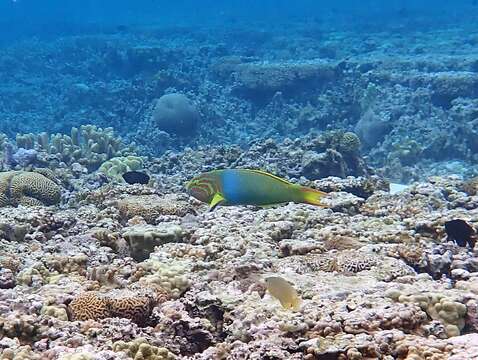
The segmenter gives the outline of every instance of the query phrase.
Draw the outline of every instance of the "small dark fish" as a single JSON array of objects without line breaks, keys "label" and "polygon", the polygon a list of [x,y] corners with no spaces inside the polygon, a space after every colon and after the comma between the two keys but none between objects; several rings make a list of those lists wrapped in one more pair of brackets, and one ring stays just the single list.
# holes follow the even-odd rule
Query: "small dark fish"
[{"label": "small dark fish", "polygon": [[143,172],[137,171],[131,171],[124,173],[122,176],[125,181],[129,184],[148,184],[150,179],[149,175]]},{"label": "small dark fish", "polygon": [[120,32],[125,32],[129,30],[129,27],[125,25],[118,25],[116,28],[117,31]]},{"label": "small dark fish", "polygon": [[447,240],[450,241],[454,241],[458,245],[462,247],[466,247],[467,243],[473,250],[476,242],[476,232],[474,228],[465,221],[460,219],[455,219],[450,221],[445,222],[445,230],[448,237]]}]

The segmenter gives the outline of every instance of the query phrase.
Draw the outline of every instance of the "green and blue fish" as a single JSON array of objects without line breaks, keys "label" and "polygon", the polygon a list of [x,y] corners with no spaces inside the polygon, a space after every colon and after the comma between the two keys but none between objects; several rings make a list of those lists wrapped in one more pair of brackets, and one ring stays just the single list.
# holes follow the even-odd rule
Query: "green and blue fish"
[{"label": "green and blue fish", "polygon": [[320,199],[327,194],[321,191],[291,183],[283,179],[268,173],[259,170],[239,169],[227,169],[223,170],[216,170],[204,173],[194,178],[187,183],[186,187],[189,194],[195,198],[210,205],[210,210],[212,210],[217,206],[245,205],[266,206],[291,202],[312,204],[314,205],[323,206]]}]

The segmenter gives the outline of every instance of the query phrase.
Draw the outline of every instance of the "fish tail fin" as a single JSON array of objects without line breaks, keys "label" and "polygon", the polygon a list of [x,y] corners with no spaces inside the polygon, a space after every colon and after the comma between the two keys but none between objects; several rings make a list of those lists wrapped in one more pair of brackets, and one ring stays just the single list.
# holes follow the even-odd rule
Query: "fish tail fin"
[{"label": "fish tail fin", "polygon": [[325,192],[307,187],[300,187],[299,191],[300,191],[301,198],[302,202],[313,205],[325,207],[327,205],[325,205],[321,202],[321,198],[327,195]]}]

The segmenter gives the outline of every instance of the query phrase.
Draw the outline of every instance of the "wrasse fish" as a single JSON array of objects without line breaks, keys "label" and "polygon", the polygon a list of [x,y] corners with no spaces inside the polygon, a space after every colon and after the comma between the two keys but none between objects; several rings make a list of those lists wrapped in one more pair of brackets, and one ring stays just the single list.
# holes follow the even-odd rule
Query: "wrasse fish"
[{"label": "wrasse fish", "polygon": [[239,169],[227,169],[223,170],[216,170],[201,174],[187,183],[186,187],[189,194],[197,199],[210,205],[210,211],[219,205],[227,206],[236,205],[247,205],[266,206],[290,202],[313,204],[314,205],[322,206],[320,199],[327,194],[321,191],[291,183],[283,179],[268,173],[259,170]]},{"label": "wrasse fish", "polygon": [[300,306],[301,300],[297,292],[291,284],[284,279],[280,277],[269,277],[265,279],[267,289],[271,295],[279,301],[284,309],[291,309],[295,311],[300,310]]}]

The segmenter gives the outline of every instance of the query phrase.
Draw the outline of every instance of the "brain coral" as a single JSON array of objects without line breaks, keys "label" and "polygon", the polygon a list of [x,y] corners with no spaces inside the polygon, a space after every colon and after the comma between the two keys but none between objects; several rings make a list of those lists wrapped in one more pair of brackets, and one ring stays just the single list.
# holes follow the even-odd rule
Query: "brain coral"
[{"label": "brain coral", "polygon": [[110,315],[107,301],[105,301],[105,298],[101,297],[95,292],[87,292],[79,295],[69,304],[69,308],[72,320],[78,320],[82,321],[91,319],[98,320],[106,318]]},{"label": "brain coral", "polygon": [[22,171],[10,171],[8,172],[0,173],[0,206],[6,206],[10,205],[14,206],[21,205],[27,206],[48,205],[52,205],[57,204],[60,200],[61,191],[59,186],[52,180],[39,173]]},{"label": "brain coral", "polygon": [[107,293],[103,293],[92,291],[79,294],[69,305],[69,311],[71,319],[83,321],[91,319],[98,320],[110,317],[117,317],[129,319],[138,324],[143,325],[147,323],[150,317],[153,307],[159,302],[165,301],[167,298],[166,293],[157,286],[153,291],[151,287],[145,290],[137,291],[126,289],[111,290]]},{"label": "brain coral", "polygon": [[159,129],[170,133],[174,133],[180,135],[186,135],[196,128],[199,118],[199,114],[195,106],[185,95],[178,93],[165,94],[157,101],[152,115],[152,119]]}]

